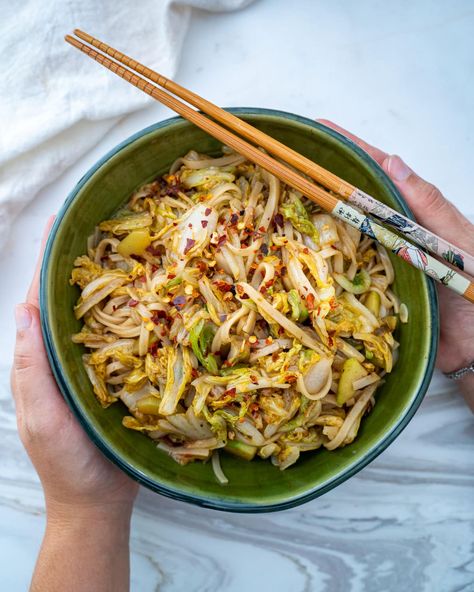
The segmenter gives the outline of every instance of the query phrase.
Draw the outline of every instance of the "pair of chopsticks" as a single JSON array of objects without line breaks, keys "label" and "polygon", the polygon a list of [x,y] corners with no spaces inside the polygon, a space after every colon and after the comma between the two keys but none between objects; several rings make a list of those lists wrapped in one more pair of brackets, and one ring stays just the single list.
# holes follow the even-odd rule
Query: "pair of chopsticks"
[{"label": "pair of chopsticks", "polygon": [[[351,225],[372,238],[425,274],[474,302],[474,283],[426,252],[428,250],[468,273],[474,274],[474,257],[373,198],[369,195],[244,121],[88,34],[76,29],[74,37],[67,35],[65,40],[102,65],[247,158],[257,164],[309,198],[336,217]],[[289,164],[339,196],[337,197],[305,178],[284,163]],[[374,217],[407,236],[421,248],[378,223]],[[169,93],[174,94],[203,112],[198,112]],[[241,135],[239,136],[219,125],[216,120]],[[257,147],[262,148],[285,162],[280,162]],[[373,217],[369,217],[348,204],[353,204]],[[244,140],[240,136],[247,138],[252,144]],[[203,113],[215,119],[209,119]]]}]

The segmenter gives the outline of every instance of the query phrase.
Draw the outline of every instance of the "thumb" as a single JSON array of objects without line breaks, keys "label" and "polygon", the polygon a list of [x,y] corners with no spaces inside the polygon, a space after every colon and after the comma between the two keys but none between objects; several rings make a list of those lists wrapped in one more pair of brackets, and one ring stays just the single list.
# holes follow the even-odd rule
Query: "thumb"
[{"label": "thumb", "polygon": [[381,166],[394,182],[403,195],[419,223],[456,245],[470,252],[474,252],[474,225],[467,220],[451,202],[447,200],[435,186],[420,177],[397,155],[386,156]]},{"label": "thumb", "polygon": [[51,371],[46,355],[41,332],[39,313],[38,309],[32,304],[18,304],[15,309],[15,318],[17,330],[12,379],[13,391],[17,404],[21,410],[28,409],[28,413],[34,413],[37,407],[40,413],[45,411],[46,406],[51,407],[51,398],[56,399],[55,404],[64,404]]}]

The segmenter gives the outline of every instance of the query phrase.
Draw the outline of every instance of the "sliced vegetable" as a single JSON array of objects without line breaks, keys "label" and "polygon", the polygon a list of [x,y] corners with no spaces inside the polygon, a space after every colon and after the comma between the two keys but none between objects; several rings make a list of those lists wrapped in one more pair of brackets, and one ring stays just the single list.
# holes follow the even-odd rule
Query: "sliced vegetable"
[{"label": "sliced vegetable", "polygon": [[365,270],[361,269],[355,276],[352,281],[348,279],[345,275],[337,273],[333,273],[334,278],[343,289],[350,293],[355,294],[361,294],[367,291],[371,284],[371,278],[369,273]]},{"label": "sliced vegetable", "polygon": [[74,268],[71,274],[70,285],[77,284],[82,290],[91,282],[99,277],[105,271],[102,267],[94,262],[87,256],[80,256],[75,259],[74,264]]},{"label": "sliced vegetable", "polygon": [[312,221],[319,234],[319,243],[322,248],[332,245],[339,241],[339,237],[336,224],[333,218],[328,214],[317,214],[312,217]]},{"label": "sliced vegetable", "polygon": [[254,457],[257,451],[257,447],[235,440],[228,440],[224,448],[228,452],[233,455],[241,458],[250,462]]},{"label": "sliced vegetable", "polygon": [[189,336],[189,340],[194,353],[198,360],[205,369],[212,374],[218,374],[219,370],[219,366],[217,356],[209,352],[215,332],[210,324],[201,319],[191,330]]},{"label": "sliced vegetable", "polygon": [[375,317],[378,317],[380,311],[381,299],[379,293],[374,291],[370,291],[365,301],[365,306],[372,312]]},{"label": "sliced vegetable", "polygon": [[227,358],[227,362],[233,365],[239,362],[248,362],[250,355],[250,346],[248,340],[240,336],[230,336],[230,348],[229,353]]},{"label": "sliced vegetable", "polygon": [[182,279],[181,277],[175,277],[164,285],[163,288],[166,290],[168,290],[172,288],[181,284],[183,280]]},{"label": "sliced vegetable", "polygon": [[288,303],[291,307],[291,317],[293,321],[304,322],[308,317],[308,311],[296,289],[291,289],[288,294]]},{"label": "sliced vegetable", "polygon": [[184,186],[188,188],[199,187],[202,189],[209,189],[218,183],[226,182],[230,183],[234,181],[235,177],[232,173],[217,167],[211,166],[211,167],[199,169],[191,170],[186,169],[181,175],[181,180]]},{"label": "sliced vegetable", "polygon": [[152,216],[149,212],[133,213],[131,212],[127,215],[122,215],[119,217],[101,222],[99,225],[100,230],[105,231],[109,231],[117,235],[151,226],[153,220]]},{"label": "sliced vegetable", "polygon": [[244,374],[248,373],[251,369],[250,368],[240,364],[238,364],[234,366],[225,367],[221,367],[220,372],[219,372],[221,376],[228,376],[234,374]]},{"label": "sliced vegetable", "polygon": [[307,235],[317,242],[319,238],[319,232],[309,218],[309,216],[305,208],[300,199],[293,194],[292,197],[292,201],[281,206],[280,211],[284,218],[290,221],[296,229],[302,233]]},{"label": "sliced vegetable", "polygon": [[144,397],[138,401],[136,407],[139,412],[148,415],[159,415],[160,399],[152,395]]},{"label": "sliced vegetable", "polygon": [[354,358],[349,358],[344,363],[338,386],[337,397],[337,404],[341,406],[345,404],[348,400],[352,398],[355,392],[353,385],[354,382],[367,375],[367,372],[363,366]]},{"label": "sliced vegetable", "polygon": [[131,255],[142,255],[152,242],[152,240],[148,228],[136,230],[131,232],[122,240],[120,242],[117,247],[117,252],[124,257],[128,257]]},{"label": "sliced vegetable", "polygon": [[160,414],[166,415],[170,415],[174,414],[179,401],[184,392],[187,383],[190,382],[192,369],[189,349],[184,347],[175,348],[171,346],[168,346],[162,350],[166,349],[167,355],[167,378],[166,385],[160,405],[159,410]]}]

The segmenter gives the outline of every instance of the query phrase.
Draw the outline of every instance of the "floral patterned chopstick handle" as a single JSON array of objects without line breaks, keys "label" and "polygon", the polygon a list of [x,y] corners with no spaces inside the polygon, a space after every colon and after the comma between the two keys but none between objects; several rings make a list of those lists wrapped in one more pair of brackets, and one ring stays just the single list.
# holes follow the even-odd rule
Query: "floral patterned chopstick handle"
[{"label": "floral patterned chopstick handle", "polygon": [[350,203],[361,208],[368,213],[400,232],[408,236],[411,240],[424,248],[441,257],[449,263],[474,276],[474,257],[419,225],[414,221],[404,216],[395,210],[376,200],[372,197],[359,189],[355,189],[348,199]]},{"label": "floral patterned chopstick handle", "polygon": [[416,268],[422,270],[425,274],[472,301],[472,288],[469,280],[431,256],[421,249],[387,229],[346,203],[339,200],[333,210],[332,214],[374,239],[392,252],[406,261]]}]

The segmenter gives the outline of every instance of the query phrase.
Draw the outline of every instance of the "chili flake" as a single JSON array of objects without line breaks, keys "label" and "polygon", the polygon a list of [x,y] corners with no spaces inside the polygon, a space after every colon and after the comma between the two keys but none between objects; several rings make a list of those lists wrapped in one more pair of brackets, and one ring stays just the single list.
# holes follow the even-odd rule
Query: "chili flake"
[{"label": "chili flake", "polygon": [[184,254],[186,254],[192,249],[195,244],[196,241],[194,239],[190,239],[188,238],[186,242],[186,246],[184,250]]}]

